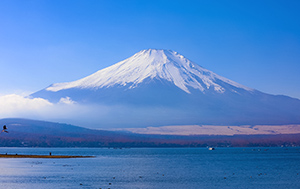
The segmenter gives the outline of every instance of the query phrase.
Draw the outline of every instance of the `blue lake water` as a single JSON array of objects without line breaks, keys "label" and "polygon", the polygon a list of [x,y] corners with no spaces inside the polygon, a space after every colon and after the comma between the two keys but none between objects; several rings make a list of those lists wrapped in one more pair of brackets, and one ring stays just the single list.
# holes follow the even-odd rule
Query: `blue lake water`
[{"label": "blue lake water", "polygon": [[0,158],[0,188],[10,189],[11,188],[31,188],[90,188],[133,189],[137,188],[146,189],[163,189],[186,188],[190,189],[207,188],[293,188],[300,188],[300,147],[289,148],[217,148],[213,151],[210,151],[206,148],[144,148],[118,149],[96,148],[0,148],[0,153],[17,154],[41,154],[46,155],[50,152],[54,155],[93,155],[97,157],[93,158],[63,159],[32,159],[24,158],[16,159]]}]

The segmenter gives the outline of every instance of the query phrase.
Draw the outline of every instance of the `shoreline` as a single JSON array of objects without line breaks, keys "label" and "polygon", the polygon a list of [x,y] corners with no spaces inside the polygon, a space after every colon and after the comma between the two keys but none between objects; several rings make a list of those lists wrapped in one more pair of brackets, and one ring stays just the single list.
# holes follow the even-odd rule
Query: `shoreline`
[{"label": "shoreline", "polygon": [[16,154],[0,154],[0,158],[93,158],[96,156],[79,156],[63,155],[26,155],[20,154],[22,155]]}]

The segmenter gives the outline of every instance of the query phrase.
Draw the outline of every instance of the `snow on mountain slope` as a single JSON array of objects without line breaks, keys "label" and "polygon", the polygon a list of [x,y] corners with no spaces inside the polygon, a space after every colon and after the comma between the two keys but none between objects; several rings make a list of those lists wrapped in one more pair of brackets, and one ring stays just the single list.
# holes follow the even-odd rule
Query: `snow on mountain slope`
[{"label": "snow on mountain slope", "polygon": [[249,91],[253,90],[216,74],[192,62],[175,51],[166,50],[147,49],[149,50],[142,50],[131,57],[116,64],[101,70],[91,75],[79,80],[71,82],[53,84],[45,90],[55,92],[62,90],[74,88],[85,89],[93,88],[95,89],[111,87],[117,85],[126,86],[130,89],[134,88],[147,79],[160,79],[169,81],[187,93],[191,93],[188,87],[197,89],[203,92],[206,90],[211,88],[218,93],[224,93],[226,89],[223,87],[221,81],[232,86]]}]

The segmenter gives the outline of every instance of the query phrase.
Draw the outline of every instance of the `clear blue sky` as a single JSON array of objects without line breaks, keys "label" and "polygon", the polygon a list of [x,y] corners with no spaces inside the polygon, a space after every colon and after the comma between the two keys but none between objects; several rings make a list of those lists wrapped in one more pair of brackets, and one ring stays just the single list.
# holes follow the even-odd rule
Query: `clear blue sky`
[{"label": "clear blue sky", "polygon": [[273,94],[283,94],[300,99],[300,1],[281,1],[271,0],[267,1],[201,0],[192,1],[188,0],[135,0],[79,0],[0,0],[0,94],[23,93],[34,92],[44,88],[53,83],[77,80],[124,59],[141,50],[151,48],[175,50],[200,65],[216,73],[249,87]]}]

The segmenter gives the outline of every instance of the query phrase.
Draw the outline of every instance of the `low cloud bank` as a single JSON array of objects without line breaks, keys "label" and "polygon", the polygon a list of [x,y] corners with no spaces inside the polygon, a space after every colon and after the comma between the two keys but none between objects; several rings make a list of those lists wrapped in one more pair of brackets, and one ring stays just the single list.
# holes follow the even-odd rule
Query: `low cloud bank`
[{"label": "low cloud bank", "polygon": [[0,113],[1,117],[9,117],[20,116],[32,113],[42,109],[48,108],[53,106],[53,104],[46,100],[41,98],[27,98],[20,95],[15,94],[12,94],[8,95],[0,96]]},{"label": "low cloud bank", "polygon": [[33,98],[15,94],[9,94],[0,96],[0,119],[5,118],[21,118],[41,120],[49,121],[66,123],[84,127],[93,128],[99,128],[110,127],[112,123],[113,125],[120,122],[122,125],[122,120],[126,119],[122,115],[116,116],[116,114],[121,114],[125,111],[121,106],[87,105],[77,103],[69,97],[65,97],[60,99],[59,103],[52,103],[45,99],[41,98]]},{"label": "low cloud bank", "polygon": [[53,121],[58,121],[64,118],[68,118],[80,109],[79,106],[75,106],[77,104],[68,97],[63,98],[56,104],[54,104],[45,99],[41,98],[34,98],[26,97],[21,95],[13,94],[6,95],[0,96],[0,118],[7,118],[16,117],[32,119],[39,119]]},{"label": "low cloud bank", "polygon": [[[144,107],[124,105],[110,105],[88,104],[83,104],[77,103],[67,96],[60,99],[58,103],[52,103],[45,99],[41,98],[32,98],[14,94],[0,96],[0,119],[5,118],[22,118],[40,120],[64,123],[90,128],[123,128],[136,127],[159,126],[173,124],[192,124],[193,121],[189,114],[184,114],[179,110],[160,107]],[[190,123],[185,120],[190,120]]]}]

